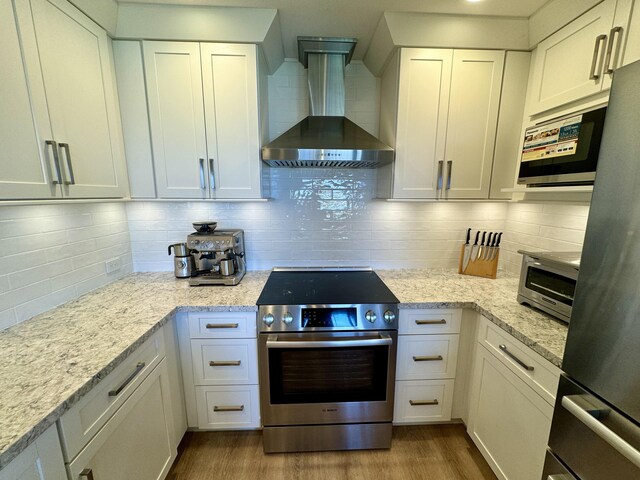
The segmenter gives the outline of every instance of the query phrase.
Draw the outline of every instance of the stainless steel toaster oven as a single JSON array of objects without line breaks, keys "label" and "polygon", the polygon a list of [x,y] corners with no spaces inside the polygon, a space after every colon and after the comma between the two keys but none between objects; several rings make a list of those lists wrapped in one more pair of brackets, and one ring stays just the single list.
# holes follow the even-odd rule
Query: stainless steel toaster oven
[{"label": "stainless steel toaster oven", "polygon": [[517,253],[523,254],[523,258],[517,299],[519,303],[526,304],[539,309],[569,324],[579,269],[581,252],[531,252],[521,250]]}]

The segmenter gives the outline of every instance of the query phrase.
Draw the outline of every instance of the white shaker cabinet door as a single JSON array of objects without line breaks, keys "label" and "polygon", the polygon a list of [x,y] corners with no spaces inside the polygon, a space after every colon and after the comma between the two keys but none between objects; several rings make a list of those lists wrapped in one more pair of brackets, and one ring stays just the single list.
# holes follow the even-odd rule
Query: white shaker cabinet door
[{"label": "white shaker cabinet door", "polygon": [[[61,196],[60,187],[54,184],[56,167],[54,161],[52,148],[45,149],[45,142],[53,139],[49,128],[43,86],[34,82],[31,93],[21,52],[21,48],[11,0],[0,0],[0,63],[2,67],[0,74],[0,103],[2,110],[0,117],[0,198],[5,199],[30,198],[48,198]],[[33,116],[39,111],[42,122],[36,123]]]},{"label": "white shaker cabinet door", "polygon": [[488,198],[492,168],[505,55],[505,51],[454,50],[447,129],[443,193],[444,198]]},{"label": "white shaker cabinet door", "polygon": [[597,93],[610,85],[610,77],[603,73],[608,37],[614,17],[616,0],[605,0],[539,44],[536,51],[530,96],[529,115],[533,115]]},{"label": "white shaker cabinet door", "polygon": [[208,165],[210,173],[210,187],[213,197],[220,199],[251,198],[260,198],[261,170],[258,95],[257,51],[255,45],[223,44],[201,43],[202,73],[207,132]]},{"label": "white shaker cabinet door", "polygon": [[470,420],[467,431],[500,480],[537,480],[541,478],[546,448],[554,408],[528,386],[506,366],[481,345],[477,344],[476,349],[475,367],[472,383],[472,392],[470,402]]},{"label": "white shaker cabinet door", "polygon": [[209,198],[209,188],[204,111],[203,106],[200,54],[199,43],[179,42],[144,42],[143,46],[150,122],[157,191],[159,198]]},{"label": "white shaker cabinet door", "polygon": [[122,150],[120,124],[118,119],[108,39],[105,31],[65,0],[30,0],[38,50],[53,133],[58,145],[65,197],[122,197],[125,189],[124,178],[120,178],[119,165],[122,161],[121,154]]},{"label": "white shaker cabinet door", "polygon": [[448,105],[453,51],[440,49],[421,49],[407,48],[401,50],[395,169],[393,198],[434,198],[439,197],[444,163]]}]

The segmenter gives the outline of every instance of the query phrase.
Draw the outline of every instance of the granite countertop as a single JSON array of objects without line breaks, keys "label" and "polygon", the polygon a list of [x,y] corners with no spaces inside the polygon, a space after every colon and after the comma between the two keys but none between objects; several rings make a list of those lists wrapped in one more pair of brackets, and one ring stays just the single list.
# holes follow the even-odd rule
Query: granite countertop
[{"label": "granite countertop", "polygon": [[[269,272],[249,272],[238,286],[230,287],[189,287],[187,281],[174,279],[172,273],[134,273],[133,274],[0,333],[0,470],[4,467],[52,424],[82,396],[110,372],[155,331],[171,319],[176,311],[257,311],[256,302]],[[560,367],[567,333],[567,327],[541,313],[516,303],[518,279],[512,276],[502,276],[494,280],[459,275],[452,270],[400,270],[378,271],[380,276],[399,299],[401,308],[473,308],[556,365]]]}]

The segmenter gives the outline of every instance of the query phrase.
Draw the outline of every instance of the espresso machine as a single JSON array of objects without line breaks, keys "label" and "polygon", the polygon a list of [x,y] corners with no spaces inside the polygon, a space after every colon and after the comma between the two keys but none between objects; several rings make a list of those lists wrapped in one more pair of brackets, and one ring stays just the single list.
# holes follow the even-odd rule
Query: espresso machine
[{"label": "espresso machine", "polygon": [[188,283],[193,286],[212,285],[236,285],[241,281],[246,271],[243,230],[236,229],[232,230],[215,230],[216,222],[197,222],[193,224],[197,232],[187,235],[187,246],[195,262],[195,266]]}]

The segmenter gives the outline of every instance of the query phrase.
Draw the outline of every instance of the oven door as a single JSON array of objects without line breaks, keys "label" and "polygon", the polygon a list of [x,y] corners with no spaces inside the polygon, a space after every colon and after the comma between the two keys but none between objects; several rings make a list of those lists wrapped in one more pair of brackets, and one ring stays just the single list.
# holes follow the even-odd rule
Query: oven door
[{"label": "oven door", "polygon": [[388,422],[392,421],[396,362],[397,332],[393,331],[377,332],[339,332],[259,334],[261,401],[263,424],[269,426],[328,424],[374,422]]}]

